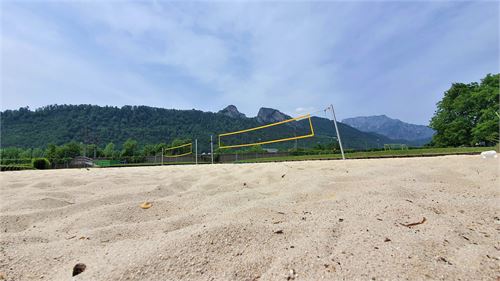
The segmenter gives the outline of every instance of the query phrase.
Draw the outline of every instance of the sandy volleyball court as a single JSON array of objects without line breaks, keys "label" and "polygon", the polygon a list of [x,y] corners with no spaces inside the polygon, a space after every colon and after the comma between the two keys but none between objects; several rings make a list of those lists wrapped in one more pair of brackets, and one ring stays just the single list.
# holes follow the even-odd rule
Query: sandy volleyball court
[{"label": "sandy volleyball court", "polygon": [[[498,280],[500,273],[499,159],[482,159],[478,156],[449,156],[428,158],[301,162],[258,164],[181,166],[5,172],[0,174],[1,186],[1,216],[0,271],[7,280],[71,280],[73,265],[84,262],[87,269],[72,280],[347,280],[396,279]],[[148,209],[140,209],[139,204],[150,200],[154,205]],[[424,223],[408,227],[403,225],[424,221]]]}]

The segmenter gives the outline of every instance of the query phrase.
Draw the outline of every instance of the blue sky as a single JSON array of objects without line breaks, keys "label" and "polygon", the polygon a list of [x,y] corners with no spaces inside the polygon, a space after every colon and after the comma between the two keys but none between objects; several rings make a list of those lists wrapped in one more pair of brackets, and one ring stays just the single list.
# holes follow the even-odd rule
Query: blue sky
[{"label": "blue sky", "polygon": [[232,103],[248,116],[255,116],[261,106],[277,108],[291,115],[319,110],[331,103],[335,105],[339,118],[383,114],[409,122],[427,124],[444,92],[452,83],[478,81],[488,73],[499,73],[499,2],[184,2],[153,1],[149,2],[110,1],[106,2],[57,2],[1,1],[1,110],[29,106],[35,108],[50,104],[146,105],[159,107],[216,111]]}]

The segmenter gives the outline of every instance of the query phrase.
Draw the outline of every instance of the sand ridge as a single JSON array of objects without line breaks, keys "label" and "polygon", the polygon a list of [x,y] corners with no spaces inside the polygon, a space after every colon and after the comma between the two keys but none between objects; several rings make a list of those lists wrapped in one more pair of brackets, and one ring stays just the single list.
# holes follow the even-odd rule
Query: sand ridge
[{"label": "sand ridge", "polygon": [[[289,162],[279,163],[233,165],[229,164],[124,168],[27,171],[1,173],[0,270],[10,280],[71,280],[73,265],[84,262],[86,270],[72,279],[77,280],[282,280],[397,279],[496,280],[500,274],[499,159],[483,159],[474,155],[424,158]],[[153,202],[150,209],[141,209],[139,205],[145,201]],[[409,228],[403,225],[420,221],[425,217],[426,222]]]}]

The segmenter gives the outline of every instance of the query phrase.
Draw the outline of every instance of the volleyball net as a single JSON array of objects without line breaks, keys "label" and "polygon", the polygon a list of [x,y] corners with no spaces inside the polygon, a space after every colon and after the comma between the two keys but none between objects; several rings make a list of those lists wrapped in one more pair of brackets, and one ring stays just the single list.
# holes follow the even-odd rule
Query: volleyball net
[{"label": "volleyball net", "polygon": [[219,149],[238,148],[277,143],[314,137],[315,133],[310,114],[309,114],[269,124],[232,132],[224,133],[218,135],[218,145]]},{"label": "volleyball net", "polygon": [[193,146],[191,141],[190,143],[188,143],[172,147],[166,148],[163,149],[163,156],[167,158],[174,158],[189,155],[193,153]]}]

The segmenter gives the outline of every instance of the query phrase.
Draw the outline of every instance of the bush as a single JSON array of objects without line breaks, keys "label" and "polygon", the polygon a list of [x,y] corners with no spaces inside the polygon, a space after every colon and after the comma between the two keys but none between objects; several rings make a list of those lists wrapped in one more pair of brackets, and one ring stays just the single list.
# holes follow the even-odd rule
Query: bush
[{"label": "bush", "polygon": [[46,158],[36,158],[32,160],[32,164],[35,169],[49,169],[50,167],[50,163],[48,159]]}]

